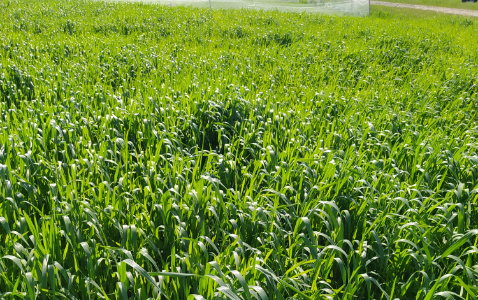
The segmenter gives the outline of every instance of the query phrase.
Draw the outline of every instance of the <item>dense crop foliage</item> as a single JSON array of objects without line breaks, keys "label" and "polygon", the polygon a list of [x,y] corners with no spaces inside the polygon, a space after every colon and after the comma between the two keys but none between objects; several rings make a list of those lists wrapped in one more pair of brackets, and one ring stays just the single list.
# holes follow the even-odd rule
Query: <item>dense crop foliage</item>
[{"label": "dense crop foliage", "polygon": [[477,118],[478,62],[476,26],[472,20],[441,18],[405,22],[375,17],[363,19],[245,11],[215,11],[142,5],[45,0],[0,1],[0,298],[139,299],[447,299],[476,299],[478,292],[478,234],[477,193],[478,189]]}]

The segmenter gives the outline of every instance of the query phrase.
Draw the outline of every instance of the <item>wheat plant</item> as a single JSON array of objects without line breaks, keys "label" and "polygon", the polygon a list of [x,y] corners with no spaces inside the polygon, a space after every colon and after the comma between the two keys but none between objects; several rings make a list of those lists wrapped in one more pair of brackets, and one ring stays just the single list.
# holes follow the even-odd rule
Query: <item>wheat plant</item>
[{"label": "wheat plant", "polygon": [[0,298],[10,299],[476,299],[478,292],[478,219],[477,208],[478,174],[477,24],[471,19],[441,17],[407,21],[379,16],[359,18],[238,10],[210,10],[138,4],[48,0],[1,0],[0,9]]}]

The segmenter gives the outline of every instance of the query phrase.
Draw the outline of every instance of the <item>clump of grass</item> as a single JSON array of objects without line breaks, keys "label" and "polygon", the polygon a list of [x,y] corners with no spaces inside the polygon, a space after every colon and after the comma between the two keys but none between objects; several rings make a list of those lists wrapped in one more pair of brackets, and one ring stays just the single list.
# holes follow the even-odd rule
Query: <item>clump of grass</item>
[{"label": "clump of grass", "polygon": [[1,4],[0,25],[0,298],[241,299],[403,299],[476,298],[477,291],[477,202],[478,182],[476,73],[478,57],[469,38],[476,31],[475,24],[460,25],[459,19],[437,18],[404,22],[373,17],[361,19],[300,14],[222,10],[215,11],[150,5],[51,0],[31,2],[19,0]]}]

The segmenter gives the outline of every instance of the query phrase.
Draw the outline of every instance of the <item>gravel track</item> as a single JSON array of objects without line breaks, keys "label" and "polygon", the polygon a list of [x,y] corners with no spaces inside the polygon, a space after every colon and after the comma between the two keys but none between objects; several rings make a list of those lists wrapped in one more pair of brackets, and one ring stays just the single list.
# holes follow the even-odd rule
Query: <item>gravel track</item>
[{"label": "gravel track", "polygon": [[463,9],[450,8],[431,6],[417,5],[397,3],[388,2],[380,1],[370,1],[370,4],[374,5],[378,5],[394,7],[405,8],[410,8],[414,9],[423,10],[433,11],[441,13],[452,14],[465,16],[478,17],[478,11],[469,10]]}]

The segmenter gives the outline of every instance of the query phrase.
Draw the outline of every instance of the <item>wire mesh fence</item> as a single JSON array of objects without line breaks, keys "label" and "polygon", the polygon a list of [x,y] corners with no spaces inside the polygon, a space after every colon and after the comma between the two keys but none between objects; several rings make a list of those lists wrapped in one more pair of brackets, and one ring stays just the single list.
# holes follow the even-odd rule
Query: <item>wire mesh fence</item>
[{"label": "wire mesh fence", "polygon": [[170,6],[190,6],[217,9],[241,9],[272,10],[296,12],[304,12],[330,14],[364,16],[368,15],[370,11],[370,4],[369,0],[127,0],[130,2],[138,2],[157,3]]}]

